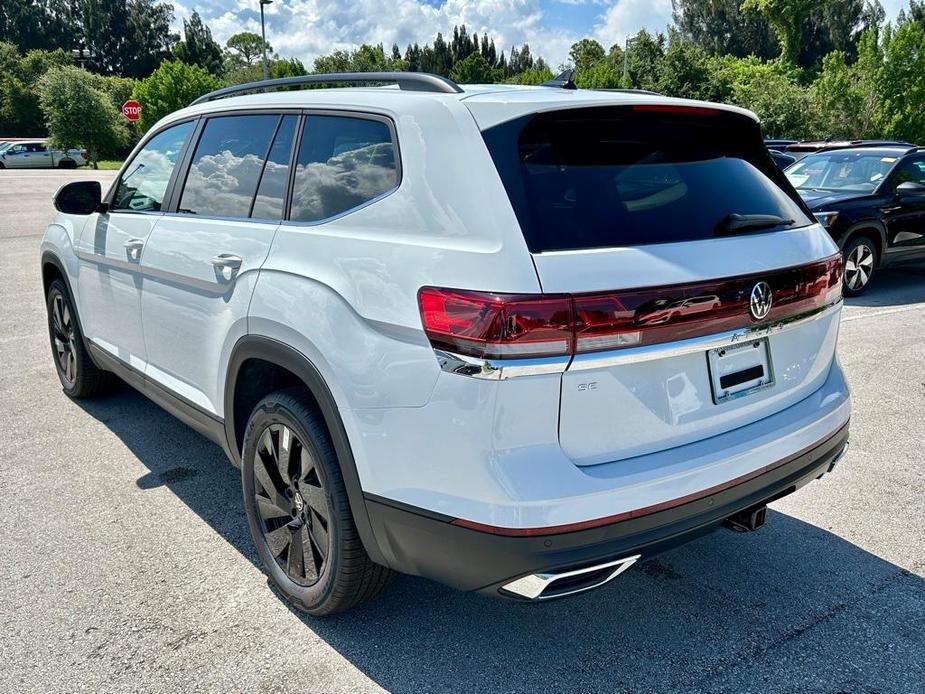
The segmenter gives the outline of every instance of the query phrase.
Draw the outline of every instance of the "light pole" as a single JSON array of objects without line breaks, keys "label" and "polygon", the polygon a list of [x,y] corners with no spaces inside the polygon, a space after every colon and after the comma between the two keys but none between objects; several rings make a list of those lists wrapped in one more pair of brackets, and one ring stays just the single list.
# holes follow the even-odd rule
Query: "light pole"
[{"label": "light pole", "polygon": [[638,36],[636,37],[627,37],[625,41],[624,59],[622,81],[622,85],[624,88],[628,88],[628,55],[630,46],[638,40]]},{"label": "light pole", "polygon": [[263,70],[263,79],[267,81],[268,77],[267,47],[265,29],[264,8],[265,6],[271,4],[275,0],[259,0],[261,19],[262,54]]}]

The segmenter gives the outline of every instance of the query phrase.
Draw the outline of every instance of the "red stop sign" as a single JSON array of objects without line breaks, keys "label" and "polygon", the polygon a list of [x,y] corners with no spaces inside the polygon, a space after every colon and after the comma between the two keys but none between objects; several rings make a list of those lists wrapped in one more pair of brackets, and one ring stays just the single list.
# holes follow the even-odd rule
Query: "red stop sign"
[{"label": "red stop sign", "polygon": [[134,100],[129,100],[124,103],[121,108],[123,115],[130,121],[134,122],[139,120],[142,108],[140,103]]}]

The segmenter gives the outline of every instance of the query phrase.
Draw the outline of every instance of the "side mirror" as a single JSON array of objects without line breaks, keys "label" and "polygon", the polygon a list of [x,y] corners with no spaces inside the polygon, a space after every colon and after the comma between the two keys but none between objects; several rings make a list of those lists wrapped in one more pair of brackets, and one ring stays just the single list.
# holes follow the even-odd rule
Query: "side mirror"
[{"label": "side mirror", "polygon": [[99,181],[76,181],[67,184],[60,188],[54,199],[54,206],[60,212],[68,214],[88,215],[99,210],[102,202],[101,187]]},{"label": "side mirror", "polygon": [[925,200],[925,185],[911,181],[907,181],[896,187],[896,194],[900,200]]}]

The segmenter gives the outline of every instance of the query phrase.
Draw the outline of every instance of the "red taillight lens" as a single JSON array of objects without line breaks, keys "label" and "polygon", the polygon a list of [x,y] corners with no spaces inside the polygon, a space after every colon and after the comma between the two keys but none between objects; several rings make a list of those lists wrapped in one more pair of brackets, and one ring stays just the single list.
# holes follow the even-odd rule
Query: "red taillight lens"
[{"label": "red taillight lens", "polygon": [[759,321],[762,326],[811,312],[841,299],[842,259],[838,255],[816,263],[753,275],[679,285],[580,295],[510,295],[424,287],[418,295],[426,334],[435,348],[480,358],[518,358],[580,354],[669,342],[749,327],[757,323],[750,313],[750,293],[759,280],[770,284],[773,300],[770,312]]},{"label": "red taillight lens", "polygon": [[506,295],[424,287],[418,294],[425,331],[433,346],[459,353],[482,358],[515,358],[571,354],[572,345],[571,302],[570,297]]}]

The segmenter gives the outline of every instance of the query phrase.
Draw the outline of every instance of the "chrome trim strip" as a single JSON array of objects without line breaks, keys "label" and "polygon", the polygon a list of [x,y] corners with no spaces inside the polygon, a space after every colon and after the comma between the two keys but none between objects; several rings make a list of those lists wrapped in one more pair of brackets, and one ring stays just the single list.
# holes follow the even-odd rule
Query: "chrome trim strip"
[{"label": "chrome trim strip", "polygon": [[552,357],[525,359],[482,359],[435,349],[435,354],[441,369],[447,372],[485,380],[505,380],[509,378],[542,374],[562,374],[571,362],[571,356],[567,355]]},{"label": "chrome trim strip", "polygon": [[[628,569],[640,559],[641,555],[637,554],[629,557],[584,568],[560,573],[550,573],[532,574],[513,581],[503,586],[502,590],[530,600],[543,600],[568,596],[594,589],[602,586],[611,581]],[[545,597],[542,594],[559,580],[599,571],[613,567],[613,571],[601,580],[591,585]]]},{"label": "chrome trim strip", "polygon": [[577,370],[596,369],[668,358],[694,353],[705,352],[713,349],[789,331],[826,317],[840,310],[842,303],[842,299],[819,309],[790,318],[746,328],[673,342],[663,343],[603,352],[580,354],[575,356],[567,370]]}]

